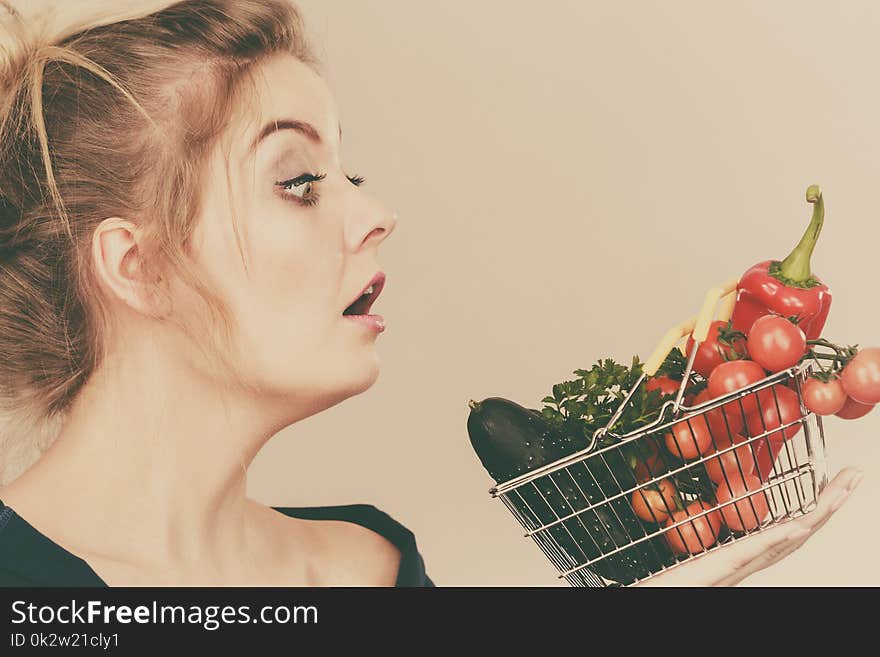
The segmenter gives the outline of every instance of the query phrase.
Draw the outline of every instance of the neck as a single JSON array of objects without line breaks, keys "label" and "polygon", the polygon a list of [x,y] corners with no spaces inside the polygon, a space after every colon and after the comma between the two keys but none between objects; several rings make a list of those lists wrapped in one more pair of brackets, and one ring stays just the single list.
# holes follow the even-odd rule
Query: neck
[{"label": "neck", "polygon": [[53,526],[67,505],[78,526],[58,530],[71,536],[83,536],[82,518],[87,517],[95,536],[107,536],[102,544],[110,554],[129,554],[133,560],[185,562],[198,559],[224,560],[244,551],[247,538],[247,517],[253,517],[253,504],[246,498],[246,472],[257,452],[277,431],[298,419],[291,411],[288,398],[286,415],[265,400],[232,388],[223,389],[178,361],[161,355],[174,352],[141,342],[138,347],[107,358],[92,376],[72,406],[59,436],[38,463],[21,478],[30,481],[53,506]]}]

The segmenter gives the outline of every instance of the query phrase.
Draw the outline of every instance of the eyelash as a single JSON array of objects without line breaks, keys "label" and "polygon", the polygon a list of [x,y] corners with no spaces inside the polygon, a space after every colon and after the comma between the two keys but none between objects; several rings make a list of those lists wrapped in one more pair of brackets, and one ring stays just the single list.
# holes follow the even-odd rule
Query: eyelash
[{"label": "eyelash", "polygon": [[[319,201],[319,196],[313,192],[310,198],[300,197],[290,193],[285,189],[292,186],[297,187],[303,185],[318,182],[326,178],[326,174],[315,174],[307,173],[289,180],[276,182],[276,185],[282,189],[282,194],[287,197],[307,207],[315,205]],[[356,174],[355,176],[346,176],[351,183],[356,186],[360,186],[365,183],[365,178]]]}]

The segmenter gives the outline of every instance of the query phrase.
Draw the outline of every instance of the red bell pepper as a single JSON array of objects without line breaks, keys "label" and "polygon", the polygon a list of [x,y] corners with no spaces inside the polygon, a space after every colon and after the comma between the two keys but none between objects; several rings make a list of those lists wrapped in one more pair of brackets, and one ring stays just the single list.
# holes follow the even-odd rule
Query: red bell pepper
[{"label": "red bell pepper", "polygon": [[824,200],[817,185],[808,187],[806,198],[813,206],[812,219],[799,243],[784,261],[763,261],[747,270],[738,283],[736,301],[732,316],[733,328],[747,334],[756,320],[763,315],[774,313],[787,317],[797,317],[798,324],[810,340],[819,339],[830,309],[832,298],[829,288],[811,272],[810,259],[823,225],[824,217]]},{"label": "red bell pepper", "polygon": [[773,472],[774,465],[784,445],[785,441],[774,434],[769,437],[758,440],[752,443],[754,456],[757,462],[757,469],[761,479],[766,482]]}]

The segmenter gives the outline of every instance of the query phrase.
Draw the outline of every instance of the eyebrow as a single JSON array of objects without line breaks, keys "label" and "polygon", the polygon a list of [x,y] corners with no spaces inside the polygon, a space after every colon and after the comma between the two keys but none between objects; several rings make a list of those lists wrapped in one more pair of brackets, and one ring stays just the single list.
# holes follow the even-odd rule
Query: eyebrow
[{"label": "eyebrow", "polygon": [[[270,135],[285,130],[293,130],[301,134],[316,144],[321,144],[322,140],[320,134],[310,123],[294,119],[276,119],[265,124],[251,145],[250,152],[252,152],[256,149],[257,145]],[[340,123],[339,128],[339,137],[341,142],[342,136],[342,128]]]}]

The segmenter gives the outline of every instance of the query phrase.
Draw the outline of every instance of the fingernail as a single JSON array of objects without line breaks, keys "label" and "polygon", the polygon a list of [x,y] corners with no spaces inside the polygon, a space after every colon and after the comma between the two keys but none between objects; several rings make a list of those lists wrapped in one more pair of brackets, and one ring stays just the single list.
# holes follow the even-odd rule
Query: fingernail
[{"label": "fingernail", "polygon": [[854,491],[862,481],[864,475],[864,471],[860,471],[853,477],[849,484],[848,489],[850,491]]}]

